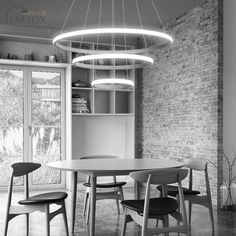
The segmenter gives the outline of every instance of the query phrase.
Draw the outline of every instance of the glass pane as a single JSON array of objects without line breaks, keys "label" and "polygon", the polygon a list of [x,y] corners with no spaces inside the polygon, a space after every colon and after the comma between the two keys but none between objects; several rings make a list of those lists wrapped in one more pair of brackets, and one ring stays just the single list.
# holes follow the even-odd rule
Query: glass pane
[{"label": "glass pane", "polygon": [[61,96],[60,83],[61,77],[60,73],[44,72],[32,72],[32,121],[34,125],[60,125],[61,115],[60,117],[61,107]]},{"label": "glass pane", "polygon": [[[0,185],[1,187],[5,187],[8,186],[10,179],[10,174],[12,169],[11,166],[14,163],[18,162],[22,162],[23,161],[23,157],[21,156],[1,156],[0,159]],[[14,179],[14,185],[23,185],[23,177],[19,177]]]},{"label": "glass pane", "polygon": [[23,71],[21,70],[16,70],[0,69],[0,96],[8,96],[6,97],[13,96],[23,96]]},{"label": "glass pane", "polygon": [[[23,128],[24,100],[23,96],[24,92],[23,89],[24,85],[23,78],[23,70],[4,69],[0,69],[0,186],[8,186],[11,170],[11,164],[23,161],[24,150],[23,149]],[[15,184],[19,185],[23,184],[23,178],[16,178]]]},{"label": "glass pane", "polygon": [[60,161],[60,156],[34,156],[34,162],[41,163],[41,168],[36,171],[38,172],[34,172],[33,175],[33,184],[35,185],[39,185],[39,184],[43,185],[48,184],[60,184],[61,182],[61,176],[60,171],[48,167],[45,165],[49,162]]},{"label": "glass pane", "polygon": [[37,155],[42,155],[46,156],[51,155],[60,155],[61,151],[61,139],[60,128],[56,127],[49,127],[51,128],[40,126],[42,127],[35,127],[33,128],[32,137],[32,152],[34,156]]},{"label": "glass pane", "polygon": [[6,97],[0,96],[0,127],[14,126],[23,125],[23,105],[24,99],[20,97]]},{"label": "glass pane", "polygon": [[23,127],[6,127],[0,129],[0,156],[4,156],[21,155],[23,156]]},{"label": "glass pane", "polygon": [[57,72],[53,72],[33,71],[32,74],[32,143],[32,147],[33,161],[36,162],[41,163],[42,166],[37,172],[33,173],[33,184],[58,184],[61,182],[61,178],[60,171],[49,168],[45,165],[49,162],[60,160],[61,152],[61,83],[61,74]]}]

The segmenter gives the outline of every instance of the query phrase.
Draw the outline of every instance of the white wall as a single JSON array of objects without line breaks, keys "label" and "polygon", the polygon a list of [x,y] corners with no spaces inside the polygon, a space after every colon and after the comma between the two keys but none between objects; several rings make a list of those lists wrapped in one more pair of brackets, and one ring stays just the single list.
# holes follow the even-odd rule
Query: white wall
[{"label": "white wall", "polygon": [[224,3],[224,63],[224,88],[223,92],[224,98],[223,96],[224,101],[223,106],[223,144],[224,150],[227,154],[232,156],[233,152],[233,148],[234,146],[236,151],[236,13],[235,15],[236,9],[236,0],[225,0]]},{"label": "white wall", "polygon": [[[83,156],[94,155],[116,155],[122,158],[134,158],[134,154],[133,145],[128,145],[134,142],[133,132],[133,129],[128,126],[133,126],[129,120],[133,121],[133,117],[109,116],[73,116],[72,143],[72,159]],[[131,156],[127,156],[128,153]]]}]

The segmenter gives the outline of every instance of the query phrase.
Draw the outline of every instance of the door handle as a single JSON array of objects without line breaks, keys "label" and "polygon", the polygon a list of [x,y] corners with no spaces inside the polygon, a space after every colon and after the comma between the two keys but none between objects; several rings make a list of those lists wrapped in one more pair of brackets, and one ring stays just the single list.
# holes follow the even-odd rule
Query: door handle
[{"label": "door handle", "polygon": [[30,124],[28,127],[29,132],[29,136],[33,135],[32,134],[32,126]]}]

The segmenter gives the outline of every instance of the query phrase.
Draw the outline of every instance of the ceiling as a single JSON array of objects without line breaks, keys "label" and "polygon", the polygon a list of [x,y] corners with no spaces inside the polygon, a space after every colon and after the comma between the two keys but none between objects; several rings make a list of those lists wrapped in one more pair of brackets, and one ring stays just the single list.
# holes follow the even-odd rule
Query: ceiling
[{"label": "ceiling", "polygon": [[[10,27],[23,27],[33,31],[35,28],[39,30],[45,29],[49,29],[55,32],[59,32],[62,28],[69,10],[71,4],[73,0],[13,0],[9,1],[1,0],[0,17],[0,24]],[[176,17],[205,2],[205,0],[154,0],[161,18],[163,22]],[[77,27],[83,27],[85,21],[86,11],[89,0],[75,0],[73,8],[68,18],[67,23],[64,28],[64,32]],[[144,27],[153,28],[159,27],[160,25],[157,15],[152,5],[151,0],[138,0],[138,2],[140,13]],[[125,19],[126,25],[136,25],[140,26],[135,0],[124,0],[125,8]],[[87,26],[93,27],[98,25],[100,0],[91,0],[91,6],[89,9],[87,21]],[[101,24],[107,26],[111,26],[112,18],[112,0],[102,0]],[[116,26],[124,26],[124,21],[122,4],[122,0],[115,0],[115,14],[114,21]]]}]

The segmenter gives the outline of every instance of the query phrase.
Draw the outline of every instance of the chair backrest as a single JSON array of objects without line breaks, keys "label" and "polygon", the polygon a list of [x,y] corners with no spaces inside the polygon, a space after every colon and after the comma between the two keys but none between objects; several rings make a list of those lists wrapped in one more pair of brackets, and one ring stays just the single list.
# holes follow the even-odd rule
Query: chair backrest
[{"label": "chair backrest", "polygon": [[120,157],[113,155],[91,155],[93,156],[88,156],[78,157],[78,159],[116,159]]},{"label": "chair backrest", "polygon": [[[137,181],[144,183],[146,183],[146,190],[145,194],[144,207],[143,218],[142,223],[140,222],[142,226],[142,235],[146,235],[147,229],[147,220],[149,215],[150,189],[151,191],[150,185],[153,184],[157,185],[158,184],[163,185],[163,188],[166,188],[166,185],[169,184],[178,183],[179,201],[179,209],[180,207],[182,213],[181,217],[185,223],[186,231],[187,233],[188,223],[187,225],[186,215],[186,211],[184,201],[183,191],[181,182],[188,174],[188,169],[168,168],[170,169],[165,169],[141,171],[131,172],[130,175],[133,178]],[[163,232],[168,232],[169,228],[167,227],[166,226]],[[164,198],[168,195],[164,194]]]},{"label": "chair backrest", "polygon": [[141,171],[131,172],[130,175],[132,178],[140,182],[147,183],[149,178],[150,180],[150,184],[170,184],[178,182],[183,180],[187,175],[188,174],[188,170],[186,169],[182,169],[172,168],[170,169],[150,170],[145,171]]},{"label": "chair backrest", "polygon": [[18,162],[20,163],[15,163],[10,166],[13,168],[12,176],[17,177],[23,176],[28,174],[41,167],[41,164],[37,163],[27,162]]},{"label": "chair backrest", "polygon": [[193,159],[192,159],[188,161],[184,164],[184,166],[189,168],[193,170],[199,171],[203,171],[203,170],[207,169],[207,161],[202,159],[195,158]]},{"label": "chair backrest", "polygon": [[24,185],[25,193],[25,198],[28,198],[29,196],[28,176],[28,174],[41,167],[41,164],[37,163],[27,162],[19,162],[11,165],[12,169],[13,169],[10,181],[9,183],[8,192],[7,208],[9,209],[11,205],[12,195],[13,185],[13,181],[14,177],[18,177],[23,176],[25,177]]},{"label": "chair backrest", "polygon": [[193,188],[193,171],[204,171],[206,188],[207,194],[209,196],[211,196],[210,190],[210,186],[208,174],[208,162],[206,160],[197,158],[195,158],[186,162],[184,166],[190,169],[189,180],[189,189],[192,190]]}]

